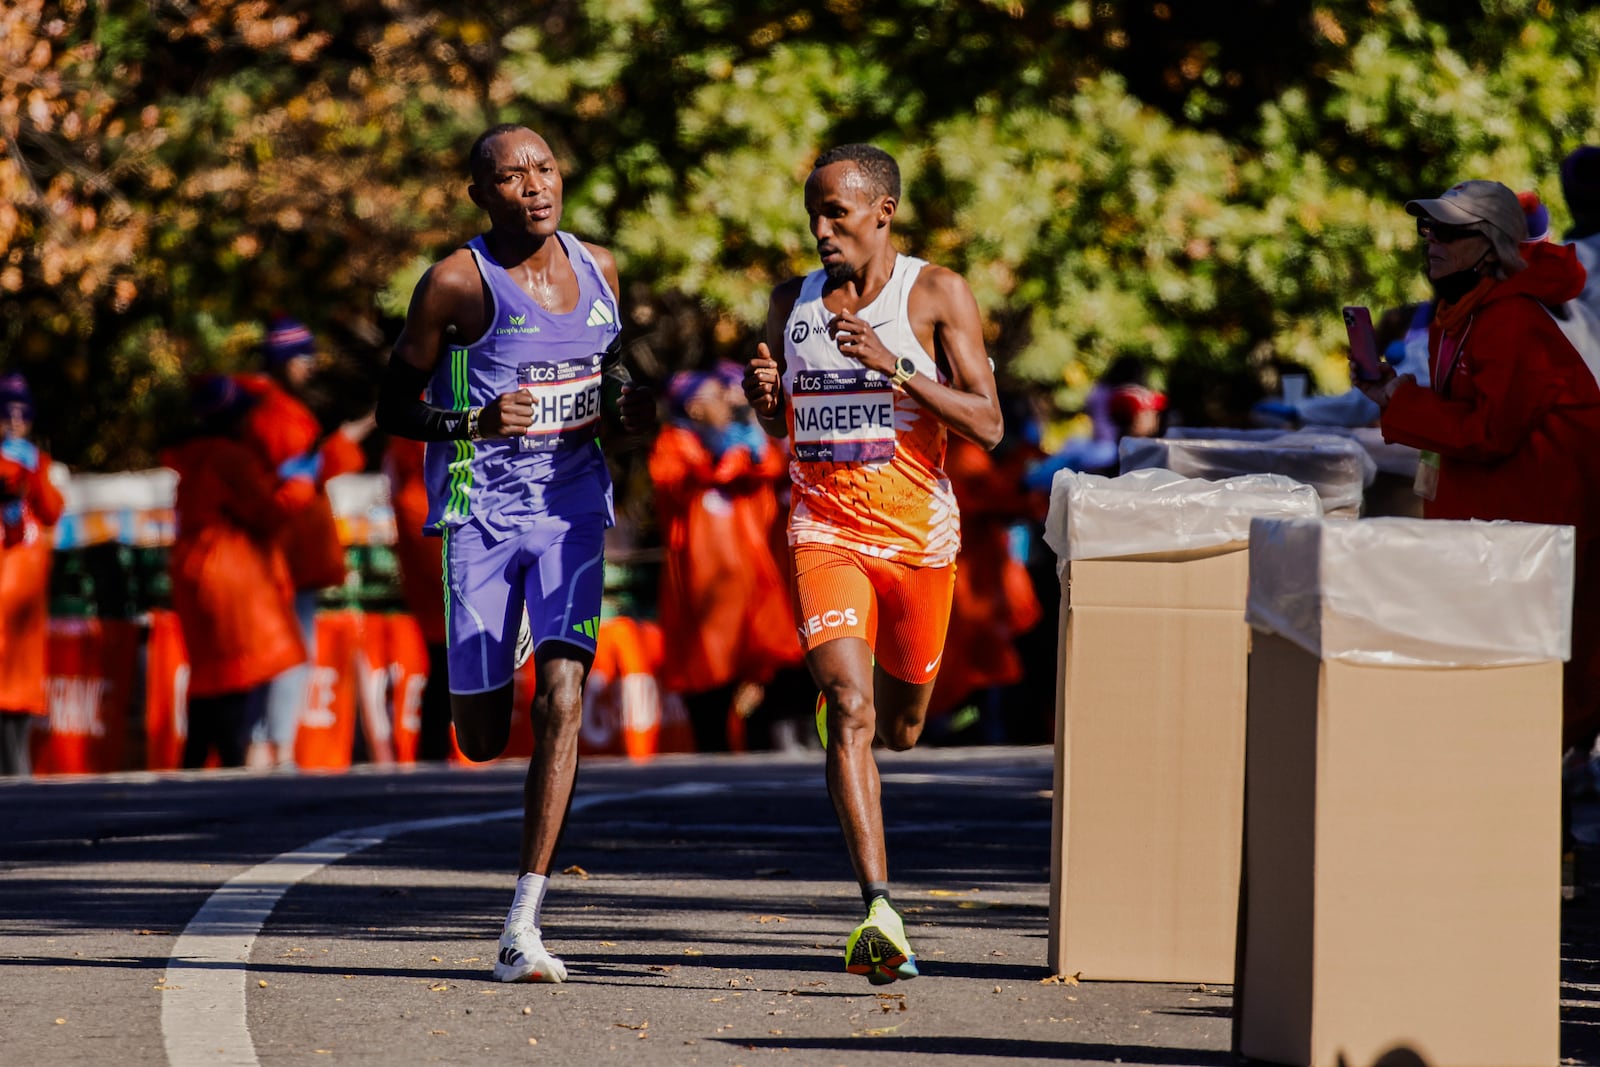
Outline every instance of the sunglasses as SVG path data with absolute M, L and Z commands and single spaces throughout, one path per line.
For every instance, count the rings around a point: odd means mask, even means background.
M 1418 217 L 1417 222 L 1417 232 L 1423 239 L 1429 239 L 1445 244 L 1449 244 L 1473 237 L 1483 237 L 1482 233 L 1470 227 L 1450 225 L 1425 217 Z

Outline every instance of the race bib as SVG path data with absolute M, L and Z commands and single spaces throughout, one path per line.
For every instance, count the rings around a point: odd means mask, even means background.
M 806 370 L 795 373 L 792 391 L 794 457 L 803 462 L 883 462 L 894 457 L 896 441 L 893 390 L 888 378 L 864 368 L 843 370 Z
M 593 439 L 598 432 L 601 392 L 601 357 L 599 353 L 578 358 L 520 365 L 518 369 L 518 386 L 529 392 L 533 401 L 532 424 L 519 443 L 519 450 L 525 452 L 553 452 L 564 443 L 581 443 Z

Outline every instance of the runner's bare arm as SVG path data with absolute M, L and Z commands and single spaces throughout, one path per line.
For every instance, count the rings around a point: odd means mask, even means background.
M 471 253 L 463 248 L 430 267 L 416 287 L 381 386 L 377 415 L 380 428 L 399 436 L 423 440 L 463 439 L 469 436 L 466 410 L 448 410 L 430 406 L 419 399 L 443 355 L 451 345 L 464 346 L 476 341 L 483 332 L 488 318 L 484 305 L 487 297 Z M 508 436 L 524 432 L 531 423 L 531 397 L 521 389 L 502 395 L 478 415 L 476 430 L 479 437 Z
M 743 383 L 746 396 L 768 436 L 779 438 L 787 436 L 786 399 L 782 389 L 782 376 L 784 372 L 784 331 L 800 290 L 802 279 L 793 278 L 775 288 L 770 299 L 764 341 L 758 345 L 758 354 L 746 367 Z
M 980 310 L 965 280 L 954 271 L 931 264 L 921 270 L 908 300 L 908 317 L 918 339 L 949 376 L 947 385 L 926 374 L 916 374 L 901 387 L 914 399 L 953 430 L 986 449 L 992 449 L 1001 440 L 1002 422 L 993 370 L 984 348 Z M 893 375 L 895 358 L 883 345 L 869 323 L 853 313 L 843 313 L 830 323 L 841 352 L 884 374 Z

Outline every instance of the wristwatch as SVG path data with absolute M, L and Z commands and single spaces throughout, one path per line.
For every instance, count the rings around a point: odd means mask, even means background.
M 465 424 L 466 438 L 470 440 L 480 440 L 479 424 L 483 409 L 481 406 L 469 408 L 467 412 Z
M 894 366 L 895 368 L 890 380 L 894 387 L 899 388 L 918 373 L 915 362 L 911 357 L 902 355 L 896 358 Z

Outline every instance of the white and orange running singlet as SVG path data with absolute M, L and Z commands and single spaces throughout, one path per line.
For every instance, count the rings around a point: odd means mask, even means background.
M 943 473 L 947 428 L 906 393 L 894 389 L 888 377 L 841 353 L 826 327 L 833 316 L 823 304 L 824 271 L 808 274 L 785 327 L 783 384 L 789 398 L 788 424 L 792 446 L 793 503 L 788 532 L 789 545 L 830 544 L 912 566 L 944 566 L 955 560 L 960 546 L 959 512 L 951 484 Z M 889 281 L 873 301 L 857 311 L 891 353 L 912 358 L 919 373 L 942 380 L 934 360 L 917 339 L 909 323 L 907 307 L 910 291 L 925 261 L 899 254 Z

